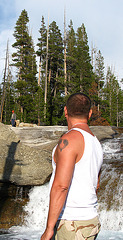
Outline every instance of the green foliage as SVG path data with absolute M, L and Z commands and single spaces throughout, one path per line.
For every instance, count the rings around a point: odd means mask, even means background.
M 64 112 L 63 114 L 64 110 L 64 106 L 65 104 L 64 99 L 61 95 L 59 91 L 56 98 L 55 96 L 53 99 L 53 103 L 52 106 L 53 104 L 52 119 L 52 124 L 55 125 L 63 125 L 63 124 L 65 121 Z
M 63 42 L 62 38 L 61 33 L 55 21 L 54 21 L 50 24 L 49 29 L 49 40 L 48 57 L 48 69 L 51 69 L 51 78 L 57 77 L 56 76 L 56 72 L 58 72 L 61 76 L 61 69 L 63 69 Z
M 120 126 L 122 126 L 123 121 L 122 116 L 122 114 L 121 114 L 121 118 L 119 113 L 123 113 L 122 112 L 123 110 L 122 102 L 123 98 L 123 92 L 120 87 L 117 79 L 116 78 L 116 77 L 112 71 L 112 70 L 109 66 L 108 68 L 106 78 L 106 82 L 103 91 L 104 100 L 103 103 L 106 103 L 102 114 L 104 115 L 109 122 L 113 125 L 117 125 L 118 121 Z
M 107 71 L 106 80 L 105 82 L 104 69 L 104 59 L 100 50 L 96 53 L 95 62 L 95 67 L 92 68 L 88 42 L 88 38 L 84 24 L 77 28 L 76 33 L 73 27 L 73 23 L 71 19 L 68 28 L 66 41 L 62 36 L 61 31 L 54 20 L 49 26 L 48 44 L 48 50 L 47 48 L 47 29 L 44 21 L 44 17 L 42 16 L 36 53 L 35 52 L 33 41 L 29 33 L 28 25 L 29 21 L 28 15 L 26 10 L 23 10 L 17 20 L 14 32 L 15 42 L 13 45 L 15 51 L 12 55 L 12 65 L 16 67 L 17 73 L 16 80 L 13 84 L 12 75 L 10 81 L 6 80 L 6 95 L 3 114 L 3 122 L 8 124 L 10 120 L 12 110 L 15 110 L 17 117 L 21 121 L 34 123 L 44 125 L 67 125 L 66 120 L 63 112 L 66 100 L 68 98 L 69 94 L 81 91 L 89 95 L 92 101 L 92 106 L 94 110 L 93 118 L 89 123 L 94 125 L 99 124 L 107 125 L 109 124 L 122 126 L 123 122 L 123 92 L 120 87 L 117 79 L 109 66 Z M 64 46 L 66 46 L 66 59 L 67 79 L 65 79 L 64 68 Z M 45 82 L 46 76 L 47 78 L 47 93 L 46 106 L 44 102 Z M 42 81 L 37 81 L 37 73 L 36 54 L 39 59 L 39 79 Z M 47 76 L 46 75 L 46 53 L 48 51 L 48 63 Z M 1 84 L 0 93 L 0 101 L 2 97 L 2 86 Z M 67 89 L 67 95 L 65 95 L 65 86 Z M 46 116 L 44 110 L 46 108 Z
M 3 122 L 6 124 L 10 124 L 10 120 L 13 108 L 15 111 L 15 91 L 12 79 L 10 82 L 7 82 L 7 79 L 6 81 L 6 85 L 5 98 L 3 112 Z M 1 98 L 2 96 L 2 90 L 1 92 Z
M 69 29 L 67 33 L 67 60 L 66 58 L 67 64 L 67 77 L 68 75 L 67 82 L 67 90 L 70 94 L 71 93 L 73 92 L 73 88 L 75 88 L 76 78 L 76 36 L 75 32 L 73 28 L 73 26 L 72 19 L 70 22 Z
M 63 91 L 63 55 L 63 42 L 62 38 L 61 33 L 55 21 L 54 21 L 50 24 L 49 29 L 49 39 L 48 58 L 48 67 L 49 79 L 48 88 L 47 101 L 48 107 L 47 118 L 49 119 L 50 125 L 54 124 L 56 123 L 57 115 L 59 116 L 59 111 L 56 111 L 57 99 L 58 96 L 58 100 Z M 54 109 L 57 113 L 55 117 L 54 113 Z M 55 98 L 55 102 L 54 100 Z
M 36 121 L 35 119 L 36 124 L 38 122 L 37 115 L 40 120 L 40 122 L 41 126 L 44 122 L 44 92 L 40 86 L 39 85 L 38 90 L 35 95 L 34 107 L 36 115 L 35 114 Z
M 23 10 L 20 16 L 17 21 L 15 29 L 14 34 L 13 34 L 16 40 L 13 46 L 13 47 L 18 50 L 12 55 L 13 59 L 13 65 L 18 69 L 17 76 L 18 76 L 17 81 L 15 84 L 15 86 L 17 90 L 18 95 L 17 97 L 17 101 L 20 106 L 21 114 L 21 120 L 23 119 L 28 122 L 33 122 L 36 117 L 34 117 L 34 103 L 35 93 L 37 92 L 38 88 L 37 80 L 36 76 L 37 72 L 36 57 L 33 44 L 32 38 L 29 34 L 27 23 L 29 22 L 29 19 L 25 10 Z
M 77 82 L 76 91 L 81 91 L 87 94 L 89 93 L 89 89 L 92 82 L 92 70 L 91 59 L 89 54 L 89 50 L 87 34 L 85 28 L 84 24 L 82 24 L 82 26 L 77 29 L 76 38 L 77 36 L 76 45 L 76 80 Z
M 38 50 L 36 52 L 37 55 L 40 56 L 41 56 L 41 58 L 45 59 L 46 55 L 46 49 L 47 35 L 47 31 L 44 20 L 44 18 L 42 15 L 41 27 L 39 31 L 40 35 L 40 37 L 38 39 L 38 44 L 37 42 Z
M 38 39 L 38 44 L 37 42 L 38 50 L 36 52 L 37 56 L 39 56 L 40 57 L 39 64 L 41 68 L 41 78 L 42 80 L 45 71 L 46 59 L 46 53 L 47 37 L 47 31 L 44 20 L 44 18 L 42 15 L 41 26 L 39 32 L 40 33 L 40 37 Z M 39 70 L 40 72 L 40 69 Z
M 99 81 L 101 86 L 99 87 L 102 87 L 104 82 L 103 83 L 104 79 L 104 59 L 102 55 L 100 49 L 97 54 L 96 60 L 96 64 L 95 69 L 96 78 L 97 84 Z M 102 81 L 102 85 L 101 83 Z

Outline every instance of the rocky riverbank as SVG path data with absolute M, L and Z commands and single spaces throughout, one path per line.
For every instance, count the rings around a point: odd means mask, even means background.
M 48 181 L 50 177 L 52 171 L 51 160 L 51 153 L 53 148 L 56 144 L 60 136 L 67 131 L 67 126 L 51 126 L 19 127 L 13 128 L 0 123 L 0 165 L 0 182 L 4 183 L 5 182 L 10 182 L 15 184 L 19 186 L 27 186 L 41 185 Z M 112 136 L 116 132 L 109 126 L 92 126 L 91 129 L 94 134 L 100 140 L 108 138 L 112 138 Z
M 60 136 L 67 131 L 67 127 L 54 126 L 52 127 L 36 127 L 38 126 L 24 127 L 25 126 L 13 128 L 0 123 L 0 187 L 0 228 L 2 232 L 8 229 L 12 226 L 19 225 L 23 224 L 23 221 L 25 213 L 23 209 L 28 200 L 28 193 L 31 187 L 37 185 L 41 185 L 48 181 L 50 177 L 52 171 L 51 162 L 51 153 L 53 148 L 58 141 Z M 96 135 L 99 140 L 110 138 L 116 133 L 116 129 L 112 129 L 112 128 L 108 126 L 104 127 L 100 126 L 91 127 L 92 132 Z

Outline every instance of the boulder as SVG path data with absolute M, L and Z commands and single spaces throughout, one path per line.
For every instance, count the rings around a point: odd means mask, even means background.
M 39 126 L 31 127 L 14 127 L 3 125 L 5 124 L 0 123 L 0 182 L 9 182 L 14 183 L 17 185 L 23 186 L 32 185 L 32 186 L 37 185 L 41 185 L 48 181 L 50 177 L 52 171 L 51 160 L 51 155 L 53 147 L 57 144 L 59 137 L 67 131 L 67 127 L 63 126 L 43 126 L 37 127 Z M 111 138 L 111 136 L 115 133 L 110 126 L 95 126 L 91 128 L 92 132 L 96 135 L 99 140 L 107 138 Z
M 50 177 L 52 171 L 51 158 L 51 153 L 53 148 L 56 144 L 60 135 L 64 132 L 57 128 L 53 131 L 50 127 L 46 127 L 46 131 L 41 127 L 33 128 L 29 127 L 19 128 L 4 125 L 4 124 L 0 123 L 0 182 L 9 182 L 14 183 L 17 185 L 41 185 L 48 181 Z
M 100 141 L 107 139 L 108 139 L 112 138 L 115 133 L 116 133 L 115 130 L 111 129 L 113 128 L 109 126 L 91 126 L 90 128 L 93 133 L 98 139 Z
M 21 120 L 16 120 L 16 127 L 19 127 L 20 121 Z
M 20 122 L 22 123 L 18 123 L 18 127 L 36 127 L 37 125 L 36 124 L 28 123 Z M 16 120 L 16 122 L 17 122 L 17 121 Z

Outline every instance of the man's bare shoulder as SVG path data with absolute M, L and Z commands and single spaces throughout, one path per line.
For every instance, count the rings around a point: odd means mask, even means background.
M 80 141 L 82 145 L 83 136 L 80 132 L 73 130 L 72 130 L 62 136 L 59 141 L 58 143 L 58 147 L 60 151 L 61 152 L 66 149 L 72 148 L 74 150 L 79 143 L 80 145 Z

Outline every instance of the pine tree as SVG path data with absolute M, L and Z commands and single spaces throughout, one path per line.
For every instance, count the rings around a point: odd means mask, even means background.
M 117 98 L 118 96 L 117 105 L 117 123 L 118 121 L 117 127 L 122 127 L 123 125 L 123 90 L 119 87 L 118 91 L 117 92 Z
M 40 35 L 39 39 L 38 37 L 38 42 L 37 47 L 38 45 L 38 50 L 36 52 L 37 56 L 39 56 L 40 57 L 39 62 L 39 72 L 38 85 L 39 85 L 43 84 L 41 82 L 41 78 L 43 77 L 43 73 L 45 72 L 46 54 L 46 45 L 47 33 L 45 24 L 43 15 L 42 18 L 41 23 L 41 27 L 39 31 Z M 41 73 L 42 71 L 42 75 Z
M 104 84 L 104 59 L 102 55 L 100 50 L 99 50 L 96 57 L 95 70 L 95 80 L 97 84 L 98 100 L 98 111 L 99 113 L 99 109 L 101 98 L 101 90 Z
M 70 21 L 70 25 L 68 26 L 69 28 L 67 35 L 67 77 L 68 75 L 67 84 L 67 88 L 69 93 L 72 93 L 74 91 L 74 87 L 76 80 L 76 76 L 75 72 L 76 66 L 76 57 L 75 59 L 76 53 L 75 55 L 76 49 L 76 39 L 75 32 L 73 28 L 73 23 L 71 19 Z
M 83 91 L 83 92 L 88 94 L 90 86 L 91 86 L 92 80 L 92 70 L 91 59 L 89 53 L 88 39 L 86 31 L 84 24 L 82 24 L 82 26 L 77 29 L 76 38 L 77 38 L 76 45 L 77 43 L 76 50 L 76 76 L 77 82 L 76 91 Z
M 118 115 L 119 117 L 119 112 L 122 112 L 123 108 L 122 105 L 123 95 L 119 85 L 118 81 L 111 68 L 109 67 L 108 66 L 106 78 L 106 82 L 103 92 L 104 90 L 104 96 L 105 100 L 104 103 L 107 103 L 107 108 L 105 105 L 105 110 L 103 107 L 103 116 L 112 124 L 116 126 L 120 121 Z
M 68 93 L 67 88 L 67 69 L 66 54 L 66 12 L 64 8 L 64 86 L 65 84 L 64 89 L 65 95 L 66 97 Z
M 29 34 L 29 32 L 27 24 L 29 20 L 26 10 L 23 10 L 16 23 L 14 34 L 13 34 L 16 40 L 16 41 L 13 45 L 13 46 L 16 50 L 16 52 L 12 54 L 13 60 L 13 64 L 17 69 L 17 81 L 15 85 L 16 88 L 18 93 L 18 97 L 17 100 L 21 107 L 21 120 L 29 122 L 35 122 L 37 118 L 36 113 L 35 115 L 33 100 L 34 102 L 35 95 L 38 89 L 37 79 L 36 76 L 37 70 L 36 61 L 36 57 L 33 44 L 32 38 Z
M 44 18 L 42 15 L 41 26 L 39 32 L 40 33 L 40 37 L 38 39 L 38 44 L 37 42 L 38 49 L 36 53 L 39 58 L 39 67 L 38 84 L 39 88 L 38 93 L 38 99 L 37 97 L 38 105 L 38 125 L 40 125 L 42 121 L 43 123 L 44 117 L 44 113 L 43 109 L 44 103 L 44 77 L 46 61 L 46 51 L 47 33 L 45 24 L 44 19 Z
M 60 30 L 59 29 L 54 20 L 50 25 L 49 28 L 49 41 L 48 60 L 48 74 L 49 72 L 48 81 L 48 106 L 47 110 L 49 115 L 48 122 L 49 120 L 50 124 L 54 124 L 55 121 L 53 119 L 57 118 L 57 115 L 59 115 L 59 108 L 57 102 L 56 104 L 57 95 L 59 95 L 61 100 L 62 106 L 63 104 L 63 99 L 62 99 L 61 94 L 64 93 L 64 82 L 63 63 L 63 41 Z M 56 109 L 57 107 L 57 111 L 55 113 L 54 109 Z
M 17 116 L 18 116 L 16 110 L 16 102 L 15 98 L 16 100 L 14 85 L 12 79 L 11 82 L 7 84 L 6 88 L 6 92 L 5 105 L 3 113 L 3 122 L 6 124 L 10 124 L 11 113 L 14 108 L 15 111 Z

